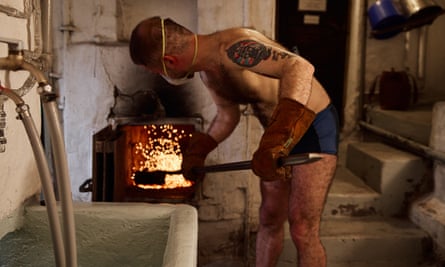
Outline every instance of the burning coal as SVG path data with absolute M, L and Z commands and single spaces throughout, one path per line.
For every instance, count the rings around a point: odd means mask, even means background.
M 133 185 L 143 189 L 172 189 L 180 187 L 191 187 L 194 183 L 185 179 L 182 174 L 166 175 L 164 184 L 161 184 L 157 181 L 141 184 L 135 178 L 137 174 L 146 173 L 156 171 L 175 171 L 181 169 L 182 158 L 181 147 L 190 137 L 191 133 L 177 125 L 167 124 L 162 125 L 147 125 L 141 126 L 135 136 L 137 141 L 131 144 L 132 148 L 132 165 L 131 169 L 132 173 L 131 178 Z

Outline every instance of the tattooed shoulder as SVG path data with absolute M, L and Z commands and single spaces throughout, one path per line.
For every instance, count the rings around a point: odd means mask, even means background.
M 278 61 L 276 60 L 292 57 L 292 54 L 288 53 L 284 51 L 279 51 L 275 50 L 271 47 L 267 47 L 263 44 L 259 42 L 252 40 L 242 40 L 229 47 L 226 52 L 229 58 L 235 63 L 241 66 L 248 67 L 252 67 L 256 65 L 262 61 L 272 57 L 272 60 Z

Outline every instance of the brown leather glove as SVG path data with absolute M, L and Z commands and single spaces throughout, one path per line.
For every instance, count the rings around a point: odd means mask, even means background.
M 254 173 L 264 180 L 273 180 L 282 179 L 286 176 L 284 167 L 279 167 L 277 162 L 278 158 L 288 156 L 293 147 L 294 147 L 305 133 L 315 118 L 315 113 L 300 103 L 294 100 L 286 98 L 282 98 L 277 105 L 272 116 L 270 124 L 266 129 L 262 137 L 257 151 L 253 154 L 252 169 Z
M 203 167 L 205 160 L 207 156 L 213 149 L 217 147 L 218 143 L 209 135 L 204 133 L 198 132 L 194 132 L 191 138 L 187 148 L 183 154 L 183 158 L 182 165 L 183 176 L 187 179 L 193 181 L 197 181 L 203 179 L 205 174 L 203 173 L 195 173 L 192 169 L 196 167 Z

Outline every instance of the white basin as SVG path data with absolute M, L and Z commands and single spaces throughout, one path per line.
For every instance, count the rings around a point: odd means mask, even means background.
M 74 208 L 79 267 L 121 266 L 184 267 L 195 267 L 197 263 L 197 244 L 198 222 L 196 209 L 190 205 L 180 204 L 114 203 L 92 202 L 94 203 L 75 203 Z M 54 255 L 47 217 L 46 208 L 41 206 L 27 206 L 25 210 L 24 223 L 23 227 L 4 236 L 0 241 L 0 266 L 5 267 L 28 266 L 55 266 Z

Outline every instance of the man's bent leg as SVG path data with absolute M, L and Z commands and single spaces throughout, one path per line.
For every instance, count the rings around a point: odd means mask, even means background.
M 262 200 L 260 210 L 260 223 L 256 241 L 256 267 L 271 267 L 275 266 L 283 247 L 284 231 L 284 222 L 287 218 L 288 211 L 289 191 L 290 185 L 289 181 L 278 180 L 276 181 L 261 181 L 261 190 Z
M 321 218 L 328 191 L 334 175 L 337 161 L 337 157 L 334 155 L 323 154 L 323 159 L 313 163 L 305 165 L 293 166 L 293 177 L 291 183 L 291 189 L 289 203 L 289 214 L 290 232 L 298 252 L 298 267 L 326 267 L 326 253 L 319 236 Z

